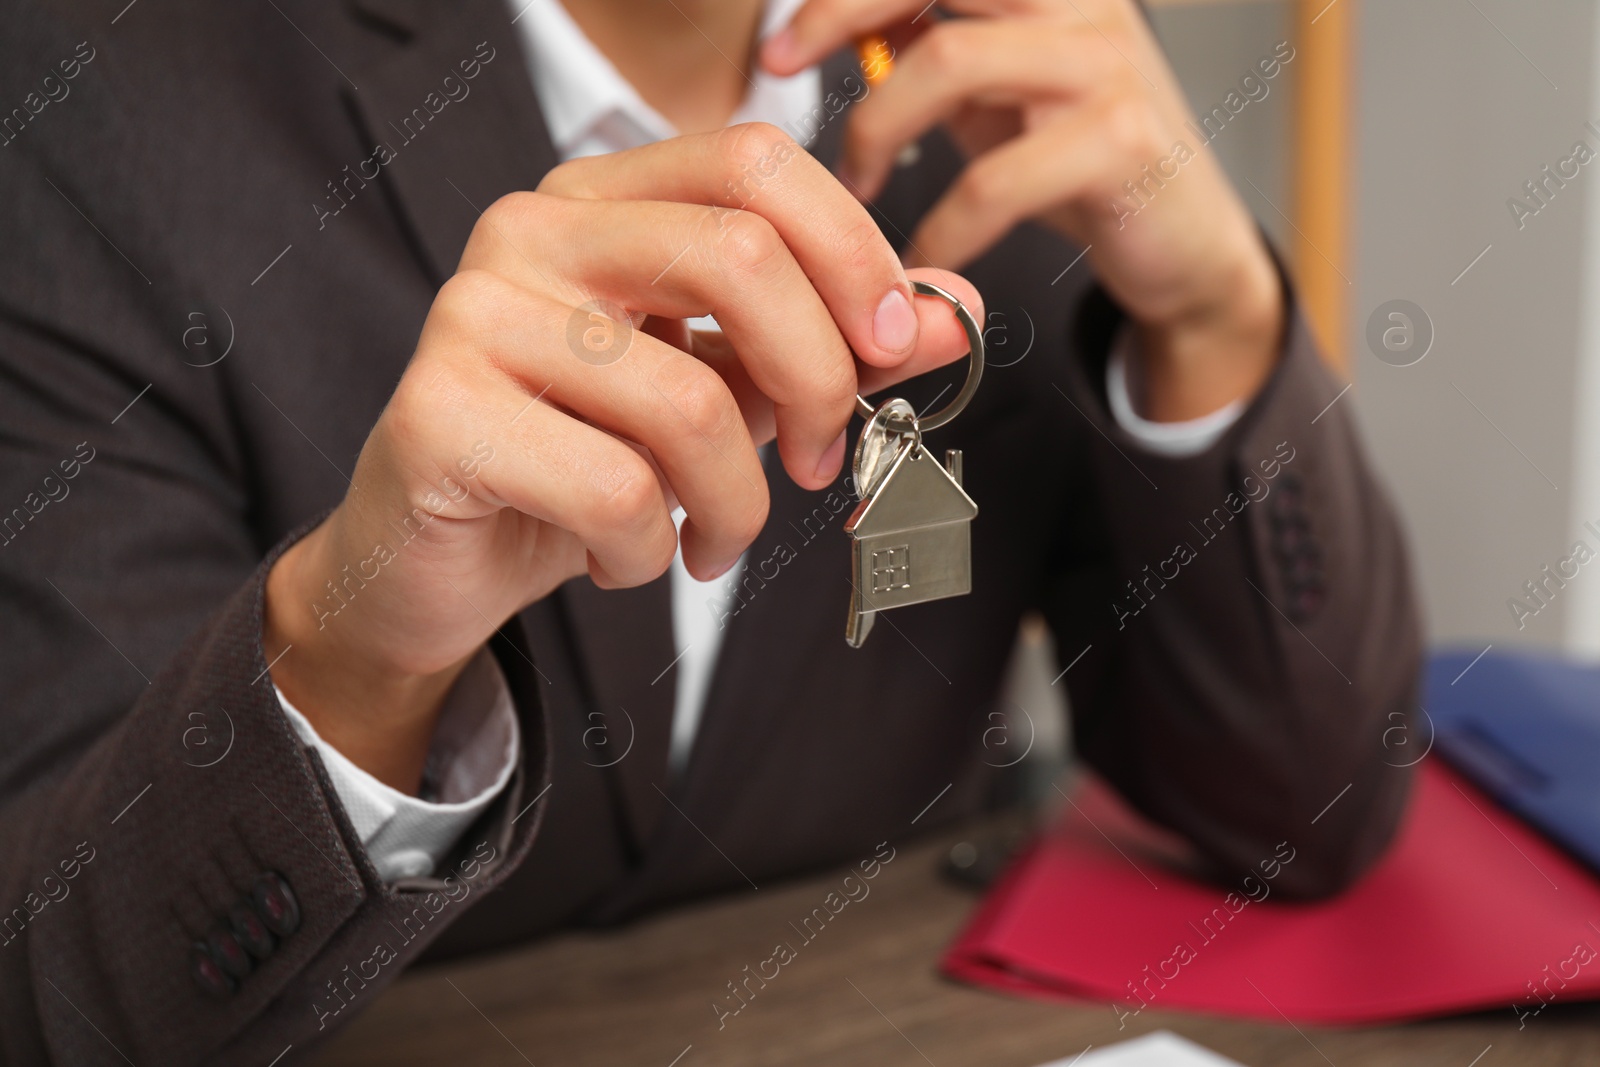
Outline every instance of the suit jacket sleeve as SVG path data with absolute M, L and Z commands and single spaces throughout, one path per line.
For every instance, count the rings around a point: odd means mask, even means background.
M 1061 573 L 1047 603 L 1064 663 L 1090 648 L 1067 675 L 1078 751 L 1144 813 L 1187 836 L 1227 880 L 1272 873 L 1275 890 L 1301 896 L 1327 895 L 1350 883 L 1376 859 L 1397 828 L 1413 763 L 1427 745 L 1427 723 L 1414 723 L 1420 662 L 1420 626 L 1400 523 L 1362 450 L 1352 416 L 1353 403 L 1325 368 L 1290 292 L 1288 325 L 1276 371 L 1233 427 L 1210 449 L 1194 457 L 1166 458 L 1141 449 L 1107 412 L 1103 389 L 1105 354 L 1121 315 L 1103 294 L 1092 290 L 1078 313 L 1066 394 L 1092 426 L 1086 433 L 1102 549 L 1095 567 Z
M 74 211 L 103 212 L 72 175 L 28 157 L 19 143 L 0 169 L 0 246 L 31 251 L 0 263 L 0 578 L 5 640 L 0 642 L 5 744 L 0 746 L 0 1063 L 270 1063 L 291 1044 L 297 1056 L 365 1006 L 438 934 L 510 873 L 531 843 L 544 805 L 517 816 L 547 780 L 545 725 L 518 624 L 511 623 L 493 642 L 521 716 L 523 752 L 513 783 L 466 832 L 435 878 L 384 885 L 364 851 L 319 760 L 295 735 L 276 700 L 260 642 L 264 574 L 295 534 L 271 535 L 254 510 L 252 462 L 230 426 L 230 400 L 178 338 L 185 324 L 163 320 L 150 293 L 172 282 L 152 254 L 134 268 Z M 218 934 L 267 873 L 282 877 L 296 901 L 299 920 L 221 997 L 207 997 L 196 980 L 196 944 Z

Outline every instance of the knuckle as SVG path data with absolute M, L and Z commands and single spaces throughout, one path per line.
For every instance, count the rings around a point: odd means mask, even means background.
M 537 192 L 552 195 L 568 195 L 566 191 L 573 185 L 581 166 L 581 160 L 570 160 L 558 164 L 547 172 L 535 188 Z
M 1112 106 L 1107 116 L 1106 131 L 1108 139 L 1118 153 L 1131 160 L 1142 161 L 1159 154 L 1162 146 L 1158 119 L 1152 108 L 1143 99 L 1124 99 Z
M 470 307 L 492 300 L 497 296 L 500 285 L 498 278 L 489 270 L 475 268 L 469 268 L 452 275 L 442 286 L 434 302 L 451 308 Z
M 918 45 L 923 55 L 932 66 L 941 70 L 957 69 L 969 61 L 970 53 L 966 51 L 968 45 L 964 38 L 963 28 L 954 22 L 936 22 L 919 40 Z
M 750 212 L 738 211 L 727 217 L 719 242 L 719 254 L 725 267 L 734 274 L 749 277 L 757 277 L 765 273 L 786 250 L 783 241 L 773 226 L 761 217 Z
M 987 214 L 998 209 L 1009 201 L 1011 193 L 1011 177 L 1002 168 L 976 164 L 969 167 L 959 181 L 957 196 L 965 209 L 976 214 Z
M 680 356 L 665 363 L 656 374 L 656 387 L 681 421 L 687 424 L 685 430 L 695 436 L 714 440 L 723 435 L 731 420 L 738 417 L 738 410 L 731 394 L 719 376 L 693 357 Z
M 1127 0 L 1076 0 L 1081 22 L 1087 24 L 1096 34 L 1105 33 L 1121 48 L 1125 42 L 1124 37 L 1130 12 Z
M 642 535 L 653 523 L 660 493 L 653 471 L 641 459 L 630 453 L 628 457 L 609 464 L 596 464 L 593 478 L 594 518 L 598 525 Z
M 483 212 L 476 229 L 488 226 L 490 230 L 503 232 L 520 227 L 536 216 L 545 197 L 540 193 L 525 191 L 515 191 L 502 196 L 495 201 Z
M 858 385 L 854 362 L 847 350 L 839 360 L 819 360 L 811 388 L 821 408 L 830 411 L 852 409 Z
M 554 222 L 552 212 L 562 201 L 558 198 L 536 192 L 518 191 L 503 195 L 483 211 L 474 225 L 460 261 L 461 268 L 489 265 L 505 261 L 510 243 L 514 248 L 521 235 L 548 229 Z
M 860 272 L 876 267 L 897 267 L 898 263 L 892 249 L 874 221 L 863 212 L 861 216 L 848 223 L 839 234 L 837 241 L 837 261 L 846 272 Z
M 729 178 L 737 178 L 746 171 L 767 166 L 774 160 L 789 158 L 801 151 L 796 141 L 779 127 L 767 122 L 750 122 L 731 127 L 726 132 L 723 148 L 724 161 L 730 172 Z
M 454 274 L 441 288 L 435 299 L 430 317 L 436 317 L 449 332 L 475 336 L 490 326 L 501 317 L 509 298 L 509 286 L 492 272 L 480 269 L 467 269 Z
M 412 378 L 408 376 L 402 380 L 384 410 L 382 420 L 387 426 L 394 441 L 417 442 L 430 421 L 426 415 L 426 407 Z
M 403 466 L 414 474 L 430 466 L 429 458 L 446 451 L 451 432 L 450 427 L 457 424 L 449 412 L 463 390 L 453 373 L 446 368 L 436 372 L 404 376 L 385 407 L 380 420 L 386 431 L 384 438 L 402 460 Z
M 549 198 L 596 199 L 601 197 L 595 181 L 601 162 L 594 157 L 579 157 L 559 164 L 546 173 L 537 186 L 534 195 Z

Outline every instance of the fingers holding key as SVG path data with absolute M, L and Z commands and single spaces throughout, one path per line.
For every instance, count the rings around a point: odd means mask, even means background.
M 813 489 L 830 479 L 829 454 L 850 415 L 855 385 L 854 357 L 831 313 L 777 230 L 760 215 L 741 211 L 712 212 L 707 207 L 667 201 L 573 199 L 536 194 L 516 207 L 527 218 L 510 220 L 509 229 L 535 230 L 544 255 L 538 267 L 494 231 L 475 238 L 462 260 L 575 307 L 595 300 L 612 308 L 674 321 L 714 314 L 736 353 L 741 370 L 773 405 L 781 455 L 792 478 Z M 644 372 L 631 352 L 614 367 L 567 359 L 568 374 L 595 377 L 624 377 Z M 635 333 L 633 343 L 646 352 L 656 340 Z
M 348 495 L 323 522 L 283 553 L 269 574 L 263 640 L 267 648 L 298 650 L 274 670 L 274 680 L 322 730 L 367 744 L 360 765 L 401 789 L 415 786 L 430 731 L 398 758 L 387 751 L 383 724 L 350 718 L 348 708 L 387 707 L 424 721 L 454 676 L 506 619 L 580 573 L 607 587 L 638 585 L 660 576 L 680 542 L 690 572 L 707 579 L 725 570 L 761 531 L 769 503 L 755 445 L 776 434 L 785 467 L 801 486 L 820 489 L 839 472 L 861 367 L 884 379 L 917 373 L 962 355 L 965 343 L 947 308 L 912 298 L 907 270 L 861 205 L 800 147 L 773 127 L 752 125 L 557 167 L 538 190 L 504 197 L 482 213 L 452 279 L 436 296 L 407 369 L 361 451 Z M 387 568 L 327 626 L 326 576 L 370 564 Z M 692 340 L 683 322 L 710 313 L 727 332 L 715 346 Z M 387 548 L 397 521 L 408 531 L 402 553 Z M 675 530 L 670 510 L 681 501 L 689 519 Z M 964 300 L 976 297 L 962 282 L 944 279 Z
M 740 398 L 757 444 L 775 434 L 786 470 L 802 487 L 819 488 L 835 477 L 844 456 L 842 434 L 854 408 L 858 367 L 847 339 L 811 274 L 772 223 L 753 211 L 711 209 L 679 202 L 565 198 L 542 193 L 524 195 L 487 213 L 462 260 L 462 268 L 485 270 L 574 306 L 595 299 L 668 321 L 714 314 L 729 343 L 710 362 Z M 941 302 L 918 300 L 911 310 L 919 342 L 891 368 L 875 368 L 895 380 L 930 370 L 965 353 L 965 335 Z M 938 280 L 975 308 L 977 294 L 964 279 L 938 271 Z M 611 374 L 611 369 L 568 360 L 570 374 Z M 542 259 L 538 264 L 520 248 L 536 233 Z
M 568 349 L 565 329 L 577 310 L 560 300 L 530 292 L 489 272 L 458 272 L 438 298 L 422 339 L 426 351 L 446 353 L 426 388 L 434 396 L 469 396 L 508 389 L 536 400 L 517 419 L 518 432 L 541 435 L 514 453 L 538 458 L 534 468 L 511 462 L 486 475 L 485 487 L 504 504 L 572 531 L 598 559 L 611 584 L 635 584 L 655 577 L 663 566 L 658 538 L 664 528 L 672 541 L 669 508 L 680 503 L 688 515 L 684 533 L 685 561 L 693 573 L 707 576 L 737 558 L 765 522 L 768 499 L 765 477 L 736 400 L 716 371 L 683 351 L 640 331 L 628 339 L 626 351 L 614 362 L 590 363 Z M 550 470 L 571 467 L 579 484 L 564 492 L 549 492 Z
M 800 145 L 779 128 L 765 123 L 750 123 L 707 134 L 676 138 L 613 155 L 574 160 L 555 169 L 541 184 L 541 191 L 571 198 L 665 200 L 713 206 L 718 216 L 735 212 L 753 214 L 765 220 L 810 280 L 852 350 L 868 365 L 893 366 L 912 356 L 918 339 L 918 320 L 912 309 L 909 281 L 895 251 L 857 199 Z

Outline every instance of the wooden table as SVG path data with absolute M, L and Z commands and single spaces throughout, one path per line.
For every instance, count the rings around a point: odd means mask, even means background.
M 616 931 L 569 934 L 491 957 L 416 971 L 405 976 L 332 1041 L 315 1062 L 319 1065 L 482 1065 L 702 1067 L 778 1064 L 1030 1067 L 1159 1028 L 1170 1029 L 1251 1067 L 1490 1067 L 1600 1064 L 1600 1005 L 1552 1005 L 1520 1031 L 1510 1008 L 1435 1022 L 1354 1030 L 1296 1028 L 1147 1010 L 1120 1032 L 1110 1006 L 1041 1004 L 957 985 L 936 975 L 935 964 L 977 899 L 936 872 L 954 834 L 901 851 L 871 884 L 870 896 L 847 906 L 721 1029 L 711 1003 L 729 997 L 727 983 L 767 959 L 778 941 L 800 942 L 790 927 L 840 885 L 841 872 L 700 903 Z

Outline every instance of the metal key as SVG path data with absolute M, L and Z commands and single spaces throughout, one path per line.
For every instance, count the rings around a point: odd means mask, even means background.
M 858 396 L 857 404 L 867 420 L 855 453 L 853 480 L 861 501 L 844 527 L 852 542 L 852 599 L 845 640 L 856 649 L 863 645 L 879 611 L 969 593 L 971 588 L 970 523 L 979 510 L 963 486 L 962 452 L 948 449 L 942 465 L 922 443 L 922 433 L 950 422 L 975 393 L 983 368 L 983 336 L 971 313 L 950 293 L 925 282 L 912 282 L 917 294 L 939 296 L 952 306 L 968 334 L 971 362 L 967 382 L 950 405 L 933 415 L 919 420 L 909 402 L 894 397 L 873 408 Z

